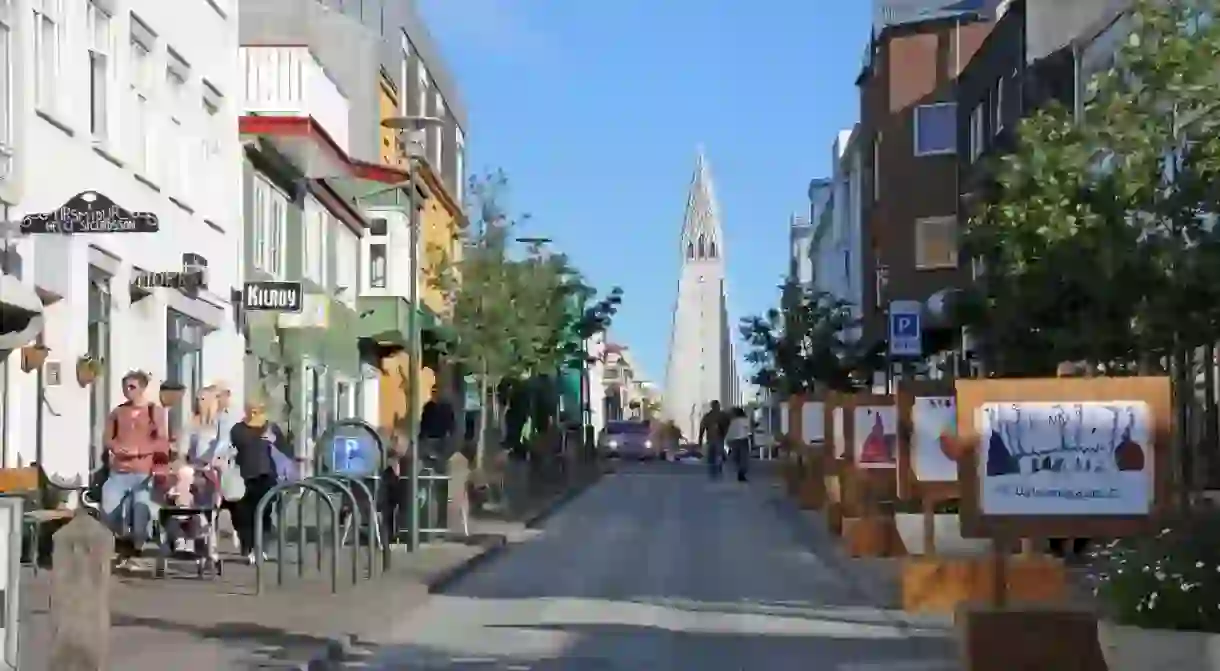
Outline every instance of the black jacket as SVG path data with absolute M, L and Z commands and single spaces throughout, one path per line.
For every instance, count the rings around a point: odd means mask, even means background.
M 437 401 L 429 400 L 424 406 L 421 413 L 419 432 L 420 438 L 444 438 L 454 433 L 455 427 L 455 415 L 452 406 L 446 401 Z
M 244 479 L 251 479 L 257 477 L 276 474 L 275 463 L 270 450 L 272 446 L 287 454 L 287 439 L 281 429 L 274 423 L 269 423 L 261 427 L 252 427 L 243 421 L 235 425 L 230 432 L 230 438 L 236 453 L 235 461 Z M 271 441 L 264 437 L 270 432 Z

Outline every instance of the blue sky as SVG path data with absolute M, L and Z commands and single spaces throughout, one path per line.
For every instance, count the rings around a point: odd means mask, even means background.
M 468 169 L 503 168 L 512 182 L 511 209 L 531 214 L 526 235 L 550 237 L 600 289 L 622 286 L 625 301 L 611 331 L 612 339 L 632 348 L 649 378 L 662 382 L 679 264 L 678 235 L 697 145 L 703 144 L 710 162 L 725 229 L 729 298 L 734 336 L 738 317 L 761 312 L 774 303 L 786 264 L 788 216 L 808 209 L 806 193 L 809 178 L 828 175 L 834 133 L 854 123 L 858 103 L 854 82 L 869 29 L 871 3 L 865 0 L 615 0 L 420 0 L 421 8 L 456 78 L 470 114 Z

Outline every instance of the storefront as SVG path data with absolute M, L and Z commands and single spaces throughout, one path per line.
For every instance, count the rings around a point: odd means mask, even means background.
M 11 366 L 20 366 L 22 354 L 17 350 L 34 342 L 41 334 L 44 320 L 42 303 L 33 290 L 22 283 L 18 277 L 0 272 L 0 465 L 9 464 L 10 416 Z

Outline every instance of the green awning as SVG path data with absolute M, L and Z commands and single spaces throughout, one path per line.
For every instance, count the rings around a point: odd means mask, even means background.
M 359 323 L 358 332 L 360 337 L 369 338 L 381 344 L 405 347 L 409 344 L 411 305 L 405 298 L 397 296 L 367 296 L 358 298 L 357 302 Z M 448 340 L 452 333 L 437 314 L 425 305 L 416 313 L 425 344 L 431 340 Z

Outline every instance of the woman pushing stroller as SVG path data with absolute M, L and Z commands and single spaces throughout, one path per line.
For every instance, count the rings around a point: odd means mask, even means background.
M 175 515 L 167 522 L 166 541 L 173 546 L 162 549 L 167 552 L 194 552 L 203 554 L 213 562 L 218 561 L 216 518 L 223 501 L 221 484 L 226 470 L 233 468 L 233 449 L 229 439 L 229 427 L 223 424 L 219 407 L 220 389 L 214 385 L 202 388 L 195 400 L 191 421 L 179 437 L 177 455 L 167 483 L 166 503 L 181 511 L 201 510 L 205 513 Z

